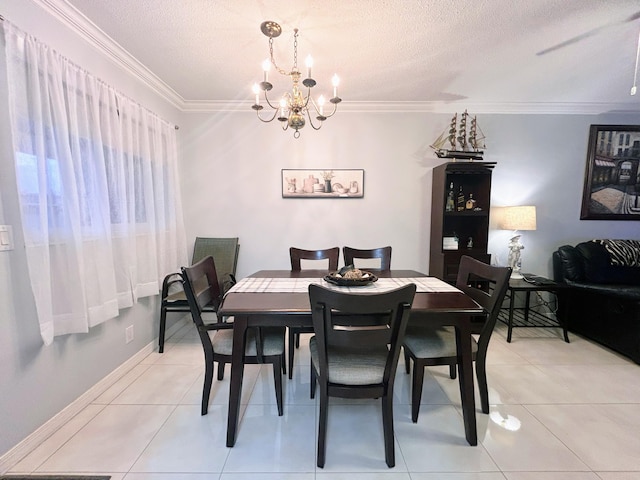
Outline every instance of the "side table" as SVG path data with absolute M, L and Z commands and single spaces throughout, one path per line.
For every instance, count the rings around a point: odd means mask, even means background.
M 543 327 L 562 328 L 565 342 L 569 343 L 565 318 L 566 312 L 557 309 L 555 319 L 535 310 L 531 310 L 530 297 L 532 292 L 551 292 L 557 296 L 562 295 L 567 286 L 544 277 L 532 274 L 525 273 L 522 279 L 510 279 L 506 297 L 510 299 L 508 308 L 502 308 L 497 318 L 508 326 L 507 342 L 511 342 L 513 327 Z M 524 306 L 516 306 L 515 302 L 517 292 L 524 292 L 525 300 Z M 558 306 L 566 305 L 566 302 L 557 302 Z

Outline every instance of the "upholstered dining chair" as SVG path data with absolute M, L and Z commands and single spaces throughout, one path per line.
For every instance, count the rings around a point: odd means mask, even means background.
M 218 363 L 218 380 L 223 380 L 225 364 L 231 363 L 233 342 L 233 324 L 219 321 L 212 323 L 205 323 L 202 318 L 202 312 L 210 308 L 217 310 L 221 292 L 213 256 L 207 256 L 192 266 L 182 268 L 183 285 L 193 320 L 196 326 L 203 349 L 205 360 L 205 372 L 201 408 L 201 415 L 207 414 L 214 369 L 214 362 Z M 284 360 L 284 329 L 280 327 L 250 328 L 247 333 L 244 360 L 246 364 L 272 363 L 278 412 L 281 417 L 283 413 L 282 377 L 282 367 Z
M 222 296 L 236 281 L 235 276 L 239 250 L 239 237 L 221 238 L 196 237 L 191 264 L 194 264 L 209 255 L 213 256 L 218 271 L 218 282 L 221 287 Z M 179 273 L 171 273 L 164 278 L 161 295 L 159 335 L 159 353 L 163 353 L 164 349 L 167 312 L 189 312 L 190 310 L 182 285 L 182 279 Z M 214 313 L 217 309 L 217 305 L 212 305 L 207 308 Z
M 345 246 L 343 249 L 343 254 L 345 265 L 354 265 L 355 267 L 359 267 L 356 263 L 356 259 L 380 259 L 380 268 L 372 268 L 375 270 L 390 270 L 391 266 L 391 259 L 392 247 L 388 246 L 379 248 L 369 249 L 358 249 Z
M 485 311 L 485 319 L 480 329 L 478 340 L 472 337 L 473 358 L 476 364 L 476 375 L 483 413 L 489 413 L 489 406 L 486 370 L 486 355 L 490 339 L 495 326 L 496 320 L 508 287 L 511 268 L 491 266 L 469 256 L 462 256 L 460 262 L 456 283 L 456 287 L 474 299 Z M 412 389 L 412 421 L 417 423 L 420 406 L 425 366 L 449 365 L 451 379 L 456 378 L 456 369 L 458 360 L 455 329 L 451 327 L 434 328 L 424 324 L 409 322 L 405 336 L 404 345 L 406 372 L 410 373 L 410 359 L 413 363 Z
M 338 246 L 326 249 L 314 250 L 308 250 L 295 247 L 291 247 L 290 251 L 291 271 L 301 271 L 301 260 L 310 260 L 317 261 L 328 260 L 328 267 L 329 271 L 337 271 L 338 267 L 340 250 Z M 303 327 L 289 327 L 288 332 L 288 364 L 289 369 L 288 371 L 289 379 L 293 378 L 293 369 L 295 349 L 299 348 L 300 340 L 300 334 L 305 333 L 313 333 L 313 326 L 305 326 Z
M 320 391 L 320 401 L 317 456 L 317 466 L 323 468 L 325 463 L 329 397 L 358 398 L 381 398 L 386 463 L 390 468 L 395 466 L 393 415 L 393 389 L 399 355 L 409 314 L 416 290 L 415 284 L 410 284 L 391 291 L 379 293 L 349 293 L 332 290 L 312 283 L 309 287 L 309 294 L 315 335 L 310 340 L 311 360 L 311 398 L 315 396 L 316 382 Z

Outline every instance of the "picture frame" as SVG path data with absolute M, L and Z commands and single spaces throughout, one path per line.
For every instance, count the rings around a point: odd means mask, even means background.
M 282 183 L 282 198 L 309 198 L 342 199 L 364 198 L 364 169 L 282 169 L 281 175 Z
M 590 128 L 580 220 L 640 220 L 640 125 L 591 125 Z

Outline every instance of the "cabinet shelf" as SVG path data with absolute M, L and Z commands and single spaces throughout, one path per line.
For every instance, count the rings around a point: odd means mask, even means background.
M 487 210 L 484 210 L 480 211 L 472 211 L 450 212 L 444 212 L 445 217 L 486 217 L 490 214 Z

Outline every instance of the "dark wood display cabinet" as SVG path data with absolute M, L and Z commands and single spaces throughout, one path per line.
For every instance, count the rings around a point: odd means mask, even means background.
M 455 283 L 461 256 L 468 255 L 486 263 L 490 263 L 490 256 L 487 252 L 492 169 L 496 162 L 458 162 L 454 161 L 435 167 L 433 171 L 432 194 L 429 274 L 450 283 Z

